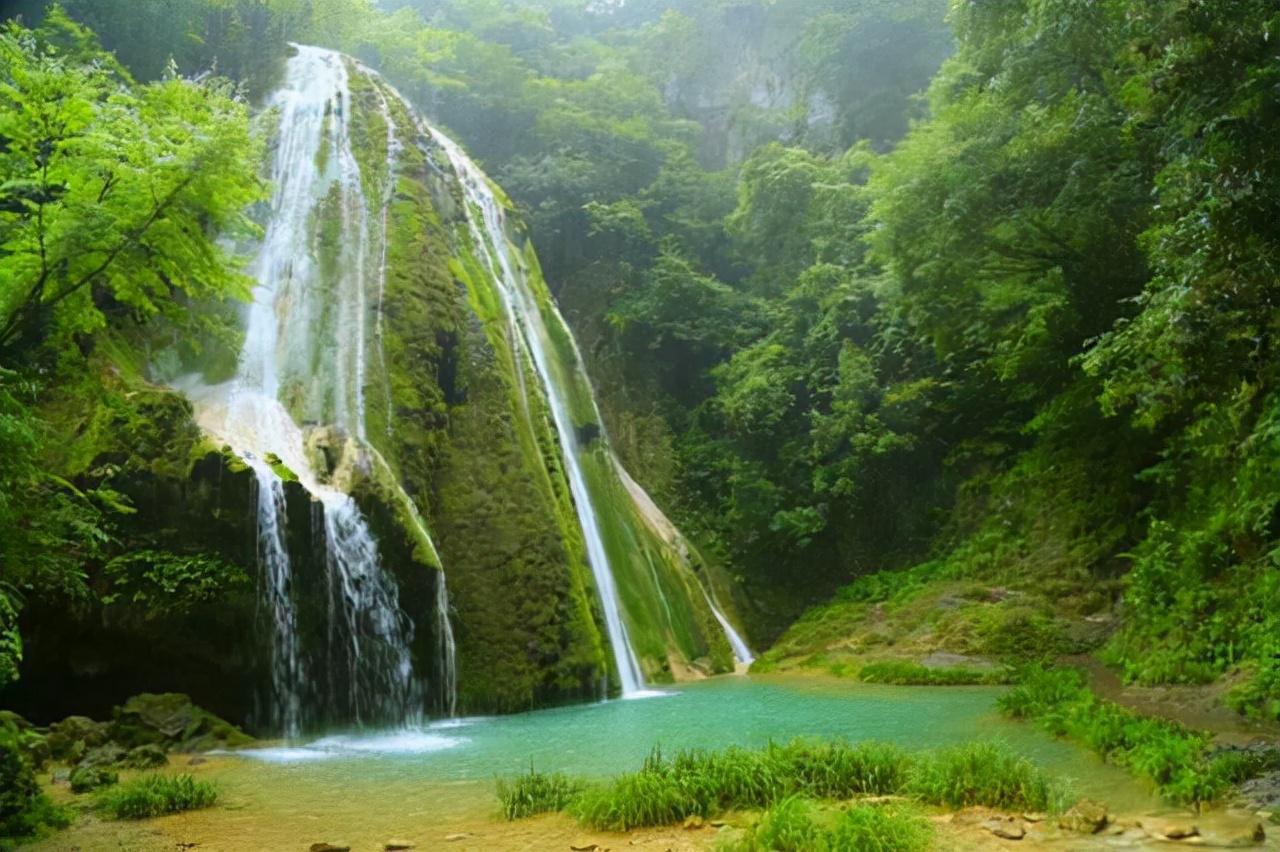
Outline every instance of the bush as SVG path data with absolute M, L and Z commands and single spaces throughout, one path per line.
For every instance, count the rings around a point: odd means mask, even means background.
M 924 802 L 955 808 L 975 806 L 1055 812 L 1065 809 L 1066 792 L 1050 780 L 1047 775 L 1028 760 L 991 743 L 979 743 L 943 750 L 921 761 L 913 773 L 907 789 Z
M 31 763 L 23 754 L 22 745 L 12 731 L 0 730 L 0 838 L 27 837 L 41 833 L 46 827 L 62 827 L 70 823 L 66 811 L 54 806 L 41 790 Z
M 579 796 L 584 785 L 560 773 L 547 774 L 538 772 L 531 767 L 528 773 L 511 780 L 500 779 L 498 783 L 498 795 L 504 817 L 508 820 L 516 820 L 541 813 L 563 811 Z
M 218 795 L 215 787 L 211 783 L 198 781 L 189 775 L 163 775 L 151 774 L 106 791 L 101 797 L 100 806 L 116 819 L 141 819 L 209 807 L 215 803 Z

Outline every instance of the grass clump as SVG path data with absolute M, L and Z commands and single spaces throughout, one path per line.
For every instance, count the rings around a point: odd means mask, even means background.
M 1058 812 L 1066 808 L 1065 793 L 1045 773 L 1028 760 L 991 743 L 976 743 L 943 750 L 929 756 L 918 764 L 907 786 L 907 790 L 924 802 L 958 809 L 977 805 L 1000 808 Z
M 680 823 L 690 817 L 708 818 L 730 810 L 775 808 L 790 799 L 845 800 L 866 796 L 905 795 L 930 803 L 960 807 L 973 804 L 1034 810 L 1059 810 L 1065 794 L 1032 764 L 996 745 L 980 745 L 917 756 L 889 744 L 797 741 L 786 745 L 771 744 L 763 749 L 728 748 L 722 751 L 683 751 L 670 760 L 655 749 L 638 771 L 620 776 L 607 783 L 588 786 L 564 779 L 553 785 L 530 776 L 499 784 L 499 795 L 509 819 L 551 809 L 552 795 L 541 795 L 544 788 L 562 792 L 559 809 L 567 810 L 585 825 L 598 830 L 624 831 L 639 827 Z M 794 804 L 777 813 L 777 821 L 790 820 L 806 806 Z M 514 792 L 520 784 L 530 789 L 529 802 L 537 798 L 537 807 L 524 805 Z
M 929 848 L 932 832 L 931 826 L 918 812 L 908 807 L 880 804 L 859 803 L 841 811 L 825 810 L 813 801 L 799 797 L 789 797 L 764 813 L 754 829 L 744 837 L 725 846 L 736 852 L 756 852 L 763 849 L 772 852 L 844 852 L 849 849 L 870 852 L 916 852 Z
M 983 670 L 964 667 L 953 667 L 931 668 L 912 661 L 881 661 L 867 664 L 858 671 L 858 679 L 867 683 L 919 686 L 970 685 L 986 685 L 1005 684 L 1013 682 L 1013 672 L 1007 668 Z
M 498 779 L 498 796 L 504 817 L 508 820 L 516 820 L 542 813 L 562 811 L 573 803 L 583 790 L 583 784 L 561 773 L 540 773 L 531 767 L 529 772 L 510 780 Z
M 198 781 L 190 775 L 166 775 L 150 774 L 111 789 L 102 794 L 99 805 L 115 819 L 141 819 L 209 807 L 216 802 L 218 795 L 216 788 L 211 783 Z
M 1254 757 L 1235 753 L 1209 754 L 1209 737 L 1171 721 L 1142 716 L 1111 702 L 1099 698 L 1086 686 L 1082 674 L 1074 669 L 1045 669 L 1037 667 L 1025 671 L 1021 683 L 999 699 L 1003 712 L 1016 718 L 1037 720 L 1053 734 L 1077 740 L 1108 760 L 1128 768 L 1151 781 L 1166 800 L 1179 805 L 1198 804 L 1218 799 L 1235 785 L 1264 769 Z

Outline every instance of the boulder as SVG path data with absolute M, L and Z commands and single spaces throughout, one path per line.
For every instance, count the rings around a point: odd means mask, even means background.
M 86 767 L 82 765 L 75 768 L 71 773 L 69 779 L 71 790 L 76 793 L 85 793 L 118 783 L 118 774 L 110 769 L 99 766 Z
M 1096 834 L 1105 828 L 1108 824 L 1110 819 L 1106 805 L 1084 798 L 1059 818 L 1058 823 L 1061 828 L 1066 830 L 1084 834 Z
M 90 769 L 111 767 L 120 764 L 126 756 L 126 750 L 113 743 L 108 743 L 92 749 L 83 755 L 77 764 L 78 768 Z
M 164 749 L 156 745 L 148 744 L 135 747 L 127 753 L 120 763 L 124 767 L 134 769 L 146 769 L 159 767 L 168 764 L 168 759 Z
M 124 706 L 116 708 L 109 730 L 111 739 L 129 748 L 145 745 L 155 745 L 167 750 L 186 752 L 206 751 L 217 748 L 232 748 L 249 744 L 253 740 L 233 725 L 194 705 L 188 696 L 178 693 L 142 694 L 129 699 Z
M 104 744 L 107 740 L 106 725 L 82 716 L 72 716 L 51 725 L 46 739 L 53 759 L 74 763 L 79 761 L 88 750 Z

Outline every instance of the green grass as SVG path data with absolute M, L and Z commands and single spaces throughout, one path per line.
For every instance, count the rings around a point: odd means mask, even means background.
M 583 784 L 560 773 L 539 773 L 531 767 L 529 772 L 510 780 L 502 779 L 498 781 L 498 795 L 503 815 L 508 820 L 515 820 L 546 812 L 555 812 L 565 809 L 578 797 L 582 790 Z
M 142 819 L 213 806 L 219 794 L 211 783 L 198 781 L 189 775 L 166 775 L 150 774 L 111 789 L 101 795 L 99 806 L 116 819 Z
M 858 803 L 842 811 L 824 810 L 819 803 L 800 797 L 789 797 L 762 814 L 759 822 L 746 836 L 729 842 L 722 847 L 733 852 L 844 852 L 849 849 L 870 852 L 916 852 L 929 848 L 932 832 L 930 824 L 913 808 L 896 805 Z
M 1055 811 L 1065 804 L 1065 791 L 1031 763 L 996 745 L 977 745 L 931 753 L 913 754 L 889 744 L 797 741 L 786 745 L 772 744 L 762 749 L 731 748 L 720 751 L 683 751 L 669 759 L 656 749 L 639 769 L 602 784 L 586 785 L 558 776 L 529 775 L 499 783 L 499 798 L 509 819 L 553 809 L 567 810 L 586 826 L 599 830 L 624 831 L 639 827 L 676 824 L 690 817 L 708 818 L 728 811 L 775 808 L 792 797 L 839 801 L 865 796 L 904 795 L 926 803 L 957 807 L 976 805 Z
M 987 685 L 1012 683 L 1014 679 L 1014 672 L 1009 668 L 987 669 L 976 669 L 964 667 L 931 668 L 912 661 L 882 661 L 867 664 L 858 671 L 858 680 L 868 683 L 921 686 L 966 685 Z
M 1059 812 L 1068 805 L 1063 789 L 1032 763 L 1000 746 L 988 743 L 976 743 L 943 750 L 931 755 L 919 763 L 905 789 L 922 801 L 955 809 L 979 805 L 996 808 Z
M 1164 798 L 1175 805 L 1198 804 L 1219 799 L 1238 783 L 1267 769 L 1267 757 L 1231 752 L 1215 755 L 1209 753 L 1210 737 L 1171 721 L 1141 716 L 1112 702 L 1098 698 L 1088 689 L 1080 672 L 1072 669 L 1046 669 L 1035 667 L 1024 672 L 1021 683 L 999 699 L 1003 712 L 1016 718 L 1036 720 L 1054 734 L 1079 741 L 1109 761 L 1125 767 L 1152 782 Z

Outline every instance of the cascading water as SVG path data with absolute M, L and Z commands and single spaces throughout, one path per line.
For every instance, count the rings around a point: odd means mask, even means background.
M 358 444 L 365 439 L 364 394 L 370 293 L 380 298 L 385 270 L 385 215 L 374 216 L 364 190 L 350 132 L 351 93 L 345 61 L 338 53 L 300 46 L 288 64 L 285 82 L 269 104 L 279 115 L 279 135 L 272 166 L 274 190 L 266 233 L 251 270 L 256 280 L 237 377 L 225 386 L 190 388 L 201 424 L 249 462 L 258 478 L 259 554 L 272 627 L 272 722 L 288 737 L 297 734 L 308 708 L 321 707 L 328 720 L 360 724 L 407 722 L 422 716 L 423 695 L 412 665 L 413 622 L 400 609 L 397 585 L 382 566 L 376 541 L 354 500 L 316 473 L 297 419 L 330 425 L 327 441 Z M 323 533 L 328 628 L 322 668 L 305 677 L 295 608 L 294 569 L 287 544 L 284 489 L 276 461 L 294 473 L 320 509 L 315 524 Z M 442 574 L 437 581 L 442 657 L 438 664 L 446 689 L 441 701 L 452 711 L 455 701 L 454 649 Z M 389 187 L 377 202 L 384 207 L 391 195 Z M 323 222 L 338 230 L 324 233 Z
M 486 177 L 454 141 L 433 128 L 431 133 L 446 153 L 463 188 L 468 204 L 467 217 L 476 249 L 497 281 L 508 316 L 520 325 L 517 342 L 530 357 L 544 387 L 561 447 L 573 499 L 586 545 L 588 560 L 596 583 L 624 698 L 644 694 L 645 682 L 622 615 L 620 599 L 603 540 L 599 520 L 581 465 L 578 435 L 570 413 L 568 396 L 551 364 L 549 335 L 536 296 L 530 288 L 522 262 L 512 256 L 507 240 L 503 210 L 489 186 Z

